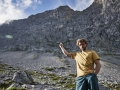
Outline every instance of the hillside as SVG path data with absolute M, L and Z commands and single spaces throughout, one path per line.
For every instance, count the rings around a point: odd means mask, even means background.
M 25 19 L 11 21 L 9 24 L 2 24 L 0 27 L 0 49 L 3 50 L 13 50 L 17 51 L 24 50 L 36 50 L 48 52 L 55 51 L 55 52 L 59 50 L 58 47 L 59 42 L 63 42 L 68 50 L 78 50 L 78 49 L 75 45 L 76 39 L 81 38 L 86 38 L 89 43 L 89 48 L 97 51 L 101 53 L 120 53 L 119 48 L 120 50 L 120 12 L 120 4 L 119 0 L 107 0 L 102 2 L 102 0 L 95 0 L 93 4 L 89 7 L 83 11 L 75 11 L 70 8 L 67 6 L 61 6 L 53 10 L 46 11 L 42 13 L 39 13 L 35 15 L 32 15 Z M 13 37 L 9 38 L 5 38 L 8 37 L 5 35 L 10 35 Z
M 3 87 L 5 88 L 9 86 L 13 86 L 11 85 L 11 81 L 13 84 L 13 74 L 16 72 L 25 71 L 29 72 L 32 76 L 35 82 L 39 84 L 34 84 L 26 85 L 25 82 L 25 78 L 24 80 L 22 79 L 23 84 L 27 86 L 24 88 L 30 88 L 28 89 L 21 89 L 24 90 L 75 90 L 75 84 L 76 72 L 76 68 L 75 61 L 70 58 L 64 57 L 60 58 L 54 55 L 54 53 L 39 53 L 34 51 L 30 52 L 26 51 L 20 51 L 16 52 L 8 51 L 6 52 L 0 52 L 0 90 L 5 90 L 7 89 L 2 89 Z M 101 60 L 101 62 L 100 60 L 102 66 L 100 71 L 98 75 L 96 76 L 98 77 L 100 90 L 120 90 L 120 76 L 119 78 L 120 72 L 120 63 L 117 65 L 107 62 L 103 61 L 105 60 L 109 60 L 112 61 L 117 60 L 120 56 L 112 56 L 108 55 L 110 56 L 100 56 Z M 21 84 L 17 84 L 17 87 L 21 88 Z M 17 80 L 20 81 L 21 81 L 20 77 L 18 76 Z M 43 88 L 45 89 L 41 89 L 41 87 Z M 25 77 L 24 75 L 22 78 Z M 40 84 L 40 86 L 38 85 Z M 15 88 L 14 90 L 16 90 Z

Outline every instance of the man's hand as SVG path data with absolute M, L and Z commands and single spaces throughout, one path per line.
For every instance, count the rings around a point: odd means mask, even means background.
M 61 49 L 64 55 L 67 56 L 71 57 L 71 53 L 68 53 L 66 49 L 64 47 L 62 43 L 60 43 L 59 46 Z
M 64 46 L 63 45 L 61 42 L 59 45 L 60 48 Z

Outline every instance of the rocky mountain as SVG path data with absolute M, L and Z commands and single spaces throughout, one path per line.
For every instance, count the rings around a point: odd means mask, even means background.
M 66 49 L 71 50 L 77 50 L 79 49 L 75 46 L 76 44 L 76 40 L 79 38 L 84 38 L 88 40 L 89 46 L 88 48 L 96 50 L 99 52 L 106 53 L 120 53 L 119 48 L 120 50 L 120 12 L 120 4 L 119 0 L 95 0 L 91 6 L 86 9 L 82 11 L 75 11 L 70 8 L 71 7 L 65 6 L 61 6 L 53 10 L 46 11 L 42 13 L 39 13 L 35 15 L 32 15 L 25 19 L 15 20 L 8 23 L 5 23 L 0 26 L 0 49 L 15 50 L 37 50 L 50 52 L 59 50 L 58 44 L 62 41 Z M 7 37 L 8 35 L 12 37 Z

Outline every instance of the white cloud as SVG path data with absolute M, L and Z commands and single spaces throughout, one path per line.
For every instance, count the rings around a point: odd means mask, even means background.
M 93 2 L 95 0 L 75 0 L 75 7 L 71 7 L 75 10 L 77 10 L 81 11 L 85 9 L 90 6 Z
M 0 24 L 4 23 L 6 21 L 12 20 L 25 18 L 29 16 L 29 15 L 26 14 L 25 10 L 30 7 L 30 8 L 34 9 L 33 10 L 37 8 L 38 4 L 42 4 L 42 0 L 0 0 Z M 93 3 L 94 0 L 75 0 L 75 5 L 74 5 L 70 3 L 69 4 L 69 0 L 68 1 L 67 3 L 67 1 L 63 0 L 57 0 L 57 2 L 51 2 L 54 4 L 50 7 L 55 8 L 57 8 L 59 6 L 64 5 L 66 4 L 72 8 L 72 9 L 81 11 L 86 8 Z
M 33 0 L 34 4 L 33 2 L 32 7 L 34 10 L 37 8 L 36 2 L 38 4 L 42 4 L 42 1 L 40 0 Z
M 41 4 L 43 2 L 40 0 L 34 0 L 35 3 Z
M 37 4 L 41 4 L 42 3 L 41 0 L 16 0 L 16 4 L 15 2 L 12 2 L 12 0 L 0 0 L 0 24 L 4 23 L 6 21 L 10 20 L 19 19 L 26 18 L 28 16 L 25 12 L 25 8 L 26 9 L 29 7 L 35 8 L 33 7 Z
M 21 9 L 25 9 L 31 5 L 32 3 L 32 1 L 30 0 L 17 0 L 16 2 L 18 3 L 15 4 L 17 8 Z

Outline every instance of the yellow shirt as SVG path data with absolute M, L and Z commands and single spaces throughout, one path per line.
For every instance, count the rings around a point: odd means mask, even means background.
M 72 59 L 75 59 L 76 60 L 77 70 L 77 77 L 86 75 L 87 74 L 93 73 L 94 71 L 94 62 L 95 60 L 99 60 L 99 58 L 95 51 L 91 50 L 86 50 L 88 51 L 76 52 L 71 53 L 72 57 Z

